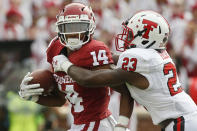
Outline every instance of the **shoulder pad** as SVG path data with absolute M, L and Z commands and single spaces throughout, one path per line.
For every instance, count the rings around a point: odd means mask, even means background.
M 128 71 L 132 71 L 141 73 L 144 72 L 150 72 L 152 68 L 159 64 L 161 64 L 161 59 L 156 51 L 152 49 L 146 49 L 136 48 L 132 48 L 134 49 L 130 49 L 124 52 L 120 55 L 119 60 L 117 66 L 119 68 L 121 68 Z
M 60 53 L 60 52 L 64 46 L 61 44 L 58 38 L 59 37 L 54 37 L 56 38 L 52 39 L 50 43 L 46 52 L 47 54 L 47 60 L 50 64 L 52 62 L 52 58 Z
M 53 38 L 50 42 L 48 46 L 49 49 L 50 47 L 50 46 L 56 42 L 58 40 L 59 40 L 57 36 Z

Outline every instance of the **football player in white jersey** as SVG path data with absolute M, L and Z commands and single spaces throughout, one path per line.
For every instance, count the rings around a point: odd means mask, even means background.
M 80 84 L 90 88 L 101 86 L 111 86 L 111 87 L 125 83 L 131 95 L 137 102 L 145 107 L 150 114 L 154 125 L 161 125 L 162 130 L 169 131 L 197 131 L 197 107 L 189 95 L 184 92 L 179 81 L 174 63 L 166 51 L 166 44 L 168 40 L 170 29 L 166 20 L 158 13 L 151 11 L 142 11 L 137 13 L 132 17 L 122 24 L 123 30 L 122 34 L 118 34 L 116 38 L 116 50 L 124 52 L 119 57 L 116 69 L 112 70 L 106 69 L 96 71 L 92 71 L 75 66 L 70 62 L 68 61 L 66 57 L 60 55 L 55 57 L 57 63 L 54 71 L 65 71 L 76 81 Z M 63 58 L 67 62 L 61 62 Z M 117 128 L 123 129 L 124 126 Z

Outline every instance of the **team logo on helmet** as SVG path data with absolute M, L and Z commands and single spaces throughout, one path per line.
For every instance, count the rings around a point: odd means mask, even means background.
M 142 23 L 147 25 L 144 25 L 144 29 L 146 29 L 146 30 L 144 34 L 143 36 L 142 34 L 142 37 L 148 39 L 149 38 L 149 34 L 151 30 L 152 32 L 154 28 L 157 28 L 158 24 L 152 21 L 145 19 L 143 19 Z

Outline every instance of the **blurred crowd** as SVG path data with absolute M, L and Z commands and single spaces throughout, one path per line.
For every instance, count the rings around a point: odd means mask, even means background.
M 31 47 L 31 58 L 18 63 L 16 61 L 10 62 L 13 56 L 9 56 L 4 53 L 0 53 L 0 99 L 0 126 L 0 130 L 21 131 L 25 126 L 27 131 L 43 131 L 48 130 L 59 131 L 64 130 L 69 128 L 70 122 L 72 122 L 72 117 L 69 112 L 69 104 L 66 104 L 64 108 L 46 108 L 30 102 L 26 102 L 22 103 L 17 94 L 17 86 L 19 86 L 20 81 L 27 71 L 30 71 L 39 68 L 46 68 L 49 66 L 46 61 L 46 56 L 45 51 L 50 41 L 56 35 L 56 16 L 65 5 L 72 2 L 80 2 L 91 6 L 96 18 L 96 23 L 97 27 L 95 31 L 94 37 L 99 40 L 103 41 L 112 51 L 116 53 L 114 45 L 114 38 L 116 34 L 121 33 L 121 23 L 133 15 L 136 11 L 143 10 L 153 10 L 162 14 L 166 19 L 168 21 L 171 28 L 171 34 L 167 49 L 176 64 L 181 83 L 184 88 L 192 97 L 197 104 L 197 95 L 196 97 L 197 89 L 197 0 L 39 0 L 0 0 L 0 41 L 16 41 L 33 40 Z M 114 100 L 111 100 L 111 106 L 112 110 L 114 109 L 112 105 Z M 117 99 L 117 95 L 115 92 L 116 97 L 112 96 L 112 97 Z M 23 116 L 26 119 L 22 119 Z

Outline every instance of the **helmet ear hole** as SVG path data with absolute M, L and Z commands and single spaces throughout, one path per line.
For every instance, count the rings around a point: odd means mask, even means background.
M 166 43 L 168 41 L 168 37 L 164 37 L 163 42 L 164 43 Z
M 159 25 L 159 34 L 161 34 L 161 27 Z

